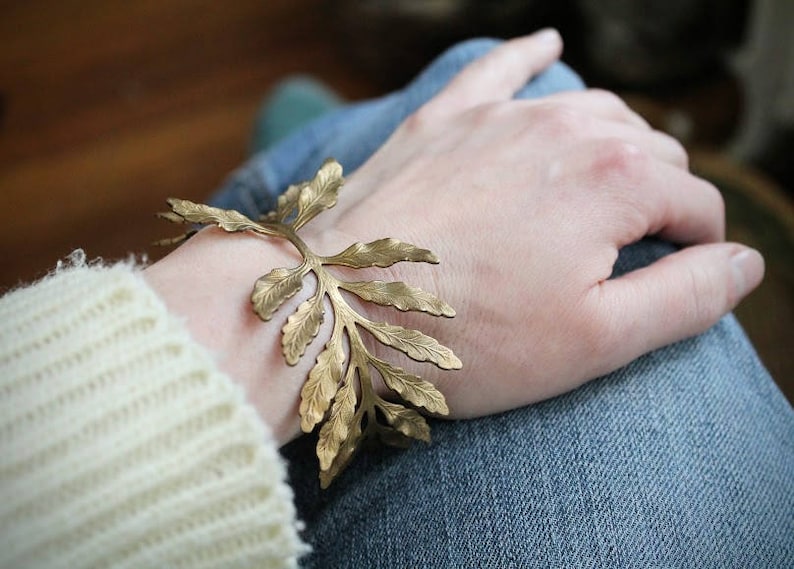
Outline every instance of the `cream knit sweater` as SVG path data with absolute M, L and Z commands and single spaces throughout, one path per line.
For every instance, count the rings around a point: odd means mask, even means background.
M 193 342 L 182 323 L 170 314 L 132 266 L 88 267 L 80 255 L 34 286 L 13 291 L 0 300 L 0 568 L 185 567 L 294 567 L 305 546 L 300 542 L 292 496 L 274 439 L 235 385 L 217 369 L 212 357 Z

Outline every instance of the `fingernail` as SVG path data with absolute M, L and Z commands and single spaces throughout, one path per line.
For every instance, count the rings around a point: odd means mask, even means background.
M 533 34 L 535 40 L 541 43 L 552 44 L 557 44 L 561 42 L 561 37 L 559 33 L 556 29 L 552 28 L 545 28 L 538 31 Z
M 738 297 L 742 298 L 758 286 L 763 278 L 765 268 L 763 256 L 756 250 L 749 248 L 743 248 L 732 255 L 730 259 L 734 276 L 735 287 Z

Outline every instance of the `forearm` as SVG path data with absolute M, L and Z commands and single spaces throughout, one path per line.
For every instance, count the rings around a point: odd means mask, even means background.
M 250 297 L 253 286 L 257 279 L 278 267 L 292 267 L 300 263 L 300 257 L 287 241 L 262 237 L 247 233 L 228 234 L 212 227 L 200 232 L 160 261 L 143 271 L 144 278 L 165 302 L 170 312 L 183 318 L 193 337 L 215 357 L 219 367 L 244 389 L 248 399 L 272 430 L 279 444 L 285 444 L 300 434 L 298 410 L 301 388 L 315 359 L 307 355 L 294 367 L 286 364 L 281 351 L 281 329 L 286 318 L 308 294 L 305 290 L 288 300 L 270 322 L 264 322 L 253 312 Z M 314 285 L 307 281 L 304 288 L 309 289 Z

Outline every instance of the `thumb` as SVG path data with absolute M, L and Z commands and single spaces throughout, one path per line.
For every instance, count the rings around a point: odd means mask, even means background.
M 602 322 L 608 322 L 604 335 L 609 343 L 608 349 L 615 367 L 621 366 L 647 352 L 705 331 L 731 310 L 762 281 L 764 270 L 764 261 L 760 252 L 736 243 L 718 243 L 689 247 L 665 257 L 648 266 L 599 285 L 599 308 Z

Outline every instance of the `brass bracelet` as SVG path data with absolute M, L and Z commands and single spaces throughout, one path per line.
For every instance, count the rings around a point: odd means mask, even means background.
M 314 254 L 297 234 L 298 230 L 321 212 L 334 206 L 344 181 L 341 164 L 329 158 L 312 180 L 291 186 L 278 200 L 276 209 L 254 221 L 234 210 L 226 210 L 175 198 L 167 200 L 172 211 L 158 215 L 175 223 L 214 224 L 228 232 L 250 231 L 265 236 L 282 238 L 291 242 L 304 259 L 298 267 L 273 269 L 255 282 L 251 297 L 254 312 L 264 321 L 269 321 L 282 304 L 301 290 L 304 276 L 313 271 L 317 280 L 317 289 L 310 298 L 301 303 L 282 328 L 282 351 L 287 363 L 295 366 L 318 333 L 324 318 L 324 297 L 328 297 L 334 316 L 332 332 L 302 388 L 300 406 L 301 428 L 306 434 L 321 424 L 316 450 L 320 466 L 320 484 L 325 489 L 346 468 L 364 441 L 375 437 L 389 445 L 406 446 L 414 439 L 430 442 L 430 428 L 418 410 L 445 416 L 449 411 L 443 395 L 430 382 L 376 357 L 366 348 L 361 336 L 362 328 L 383 345 L 397 349 L 416 361 L 432 363 L 444 370 L 461 369 L 462 363 L 451 350 L 423 333 L 384 322 L 374 322 L 357 313 L 343 297 L 342 289 L 366 301 L 407 311 L 420 311 L 436 316 L 454 317 L 455 313 L 451 306 L 431 294 L 401 282 L 364 281 L 352 282 L 338 279 L 325 266 L 334 265 L 357 269 L 372 267 L 384 268 L 401 261 L 439 263 L 438 259 L 431 251 L 391 238 L 381 239 L 368 243 L 355 243 L 336 255 L 325 257 Z M 387 401 L 375 393 L 372 383 L 372 369 L 379 374 L 386 386 L 397 394 L 407 406 Z M 163 240 L 157 244 L 175 244 L 189 238 L 195 230 L 176 238 Z M 356 391 L 356 379 L 359 387 L 360 402 Z M 345 354 L 344 339 L 349 347 Z

